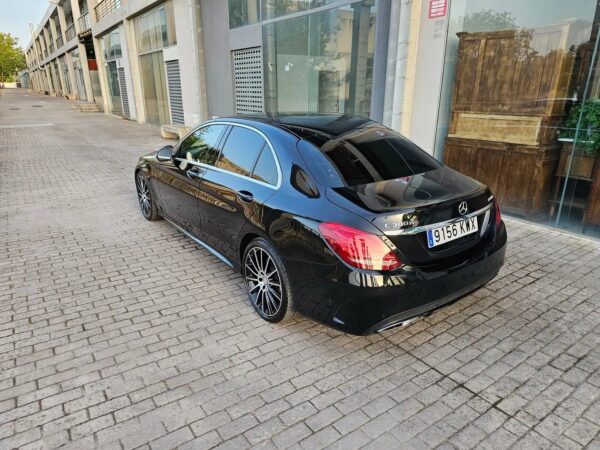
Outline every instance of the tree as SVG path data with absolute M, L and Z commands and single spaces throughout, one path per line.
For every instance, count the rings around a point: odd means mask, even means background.
M 501 11 L 486 10 L 483 10 L 466 15 L 464 19 L 463 30 L 469 32 L 489 32 L 493 31 L 513 29 L 517 28 L 516 24 L 516 20 L 509 11 L 499 12 Z
M 0 82 L 9 82 L 14 80 L 18 71 L 26 67 L 26 61 L 22 49 L 17 46 L 18 42 L 17 38 L 7 33 L 0 32 Z

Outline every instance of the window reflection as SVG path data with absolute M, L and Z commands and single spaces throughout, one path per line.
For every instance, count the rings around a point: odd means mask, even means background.
M 228 0 L 229 12 L 229 24 L 230 28 L 235 28 L 246 25 L 257 23 L 260 19 L 260 0 Z
M 341 0 L 263 0 L 262 4 L 264 19 L 270 19 L 279 17 L 327 5 Z
M 265 140 L 257 133 L 245 128 L 234 126 L 228 136 L 220 155 L 216 165 L 223 169 L 249 177 L 252 172 L 255 162 L 261 150 L 266 144 Z
M 208 125 L 199 129 L 186 138 L 181 144 L 178 153 L 178 157 L 187 160 L 211 165 L 214 164 L 219 152 L 217 146 L 222 134 L 227 126 L 223 125 Z M 186 168 L 188 163 L 182 162 L 182 169 Z
M 160 124 L 171 123 L 168 105 L 168 99 L 165 75 L 165 67 L 162 49 L 167 46 L 176 45 L 175 27 L 172 0 L 166 3 L 135 19 L 135 30 L 138 49 L 140 56 L 140 69 L 146 118 L 147 123 Z
M 320 112 L 349 113 L 368 117 L 370 112 L 375 36 L 375 10 L 373 1 L 362 1 L 338 8 L 265 25 L 263 36 L 264 50 L 265 108 L 269 113 L 286 112 Z M 263 14 L 283 3 L 267 1 L 268 5 L 263 4 Z M 287 2 L 298 7 L 314 2 Z

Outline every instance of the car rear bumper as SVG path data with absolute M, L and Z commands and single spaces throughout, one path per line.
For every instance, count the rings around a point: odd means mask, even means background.
M 426 315 L 443 306 L 451 303 L 482 286 L 495 277 L 504 263 L 506 244 L 506 234 L 503 226 L 499 238 L 485 252 L 474 256 L 460 265 L 444 271 L 430 272 L 410 268 L 391 275 L 369 274 L 362 271 L 354 271 L 345 266 L 334 270 L 330 267 L 314 267 L 309 271 L 306 266 L 291 270 L 297 310 L 342 331 L 352 334 L 363 335 L 378 332 L 400 325 L 413 318 Z M 304 274 L 301 280 L 294 280 L 294 274 Z

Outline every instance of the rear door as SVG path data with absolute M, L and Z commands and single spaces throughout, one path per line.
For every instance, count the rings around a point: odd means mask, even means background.
M 237 238 L 243 226 L 251 217 L 255 217 L 258 223 L 262 221 L 264 204 L 275 192 L 280 182 L 280 171 L 274 150 L 263 134 L 249 127 L 233 124 L 222 146 L 220 154 L 214 165 L 207 167 L 201 182 L 202 193 L 199 204 L 201 219 L 207 243 L 227 257 L 237 259 Z
M 166 215 L 180 226 L 195 236 L 201 238 L 202 232 L 198 210 L 198 199 L 201 195 L 200 186 L 200 179 L 205 170 L 201 165 L 214 162 L 218 154 L 218 144 L 228 126 L 223 124 L 209 124 L 196 130 L 184 139 L 176 149 L 174 161 L 161 163 L 161 171 L 158 177 L 159 181 L 159 188 L 163 209 Z

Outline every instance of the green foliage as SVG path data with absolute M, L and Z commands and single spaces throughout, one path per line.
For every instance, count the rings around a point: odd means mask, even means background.
M 583 151 L 583 153 L 590 155 L 596 155 L 600 147 L 600 99 L 586 100 L 583 104 L 572 107 L 560 133 L 561 137 L 574 139 L 578 126 L 579 130 L 577 138 L 577 148 Z M 581 114 L 581 123 L 578 123 Z
M 482 10 L 467 15 L 464 19 L 463 30 L 469 32 L 488 32 L 502 30 L 517 29 L 516 20 L 509 11 L 502 12 L 490 10 Z
M 24 69 L 26 66 L 26 62 L 24 54 L 21 48 L 17 47 L 18 39 L 7 33 L 0 32 L 0 82 L 8 82 L 14 80 L 18 71 Z

